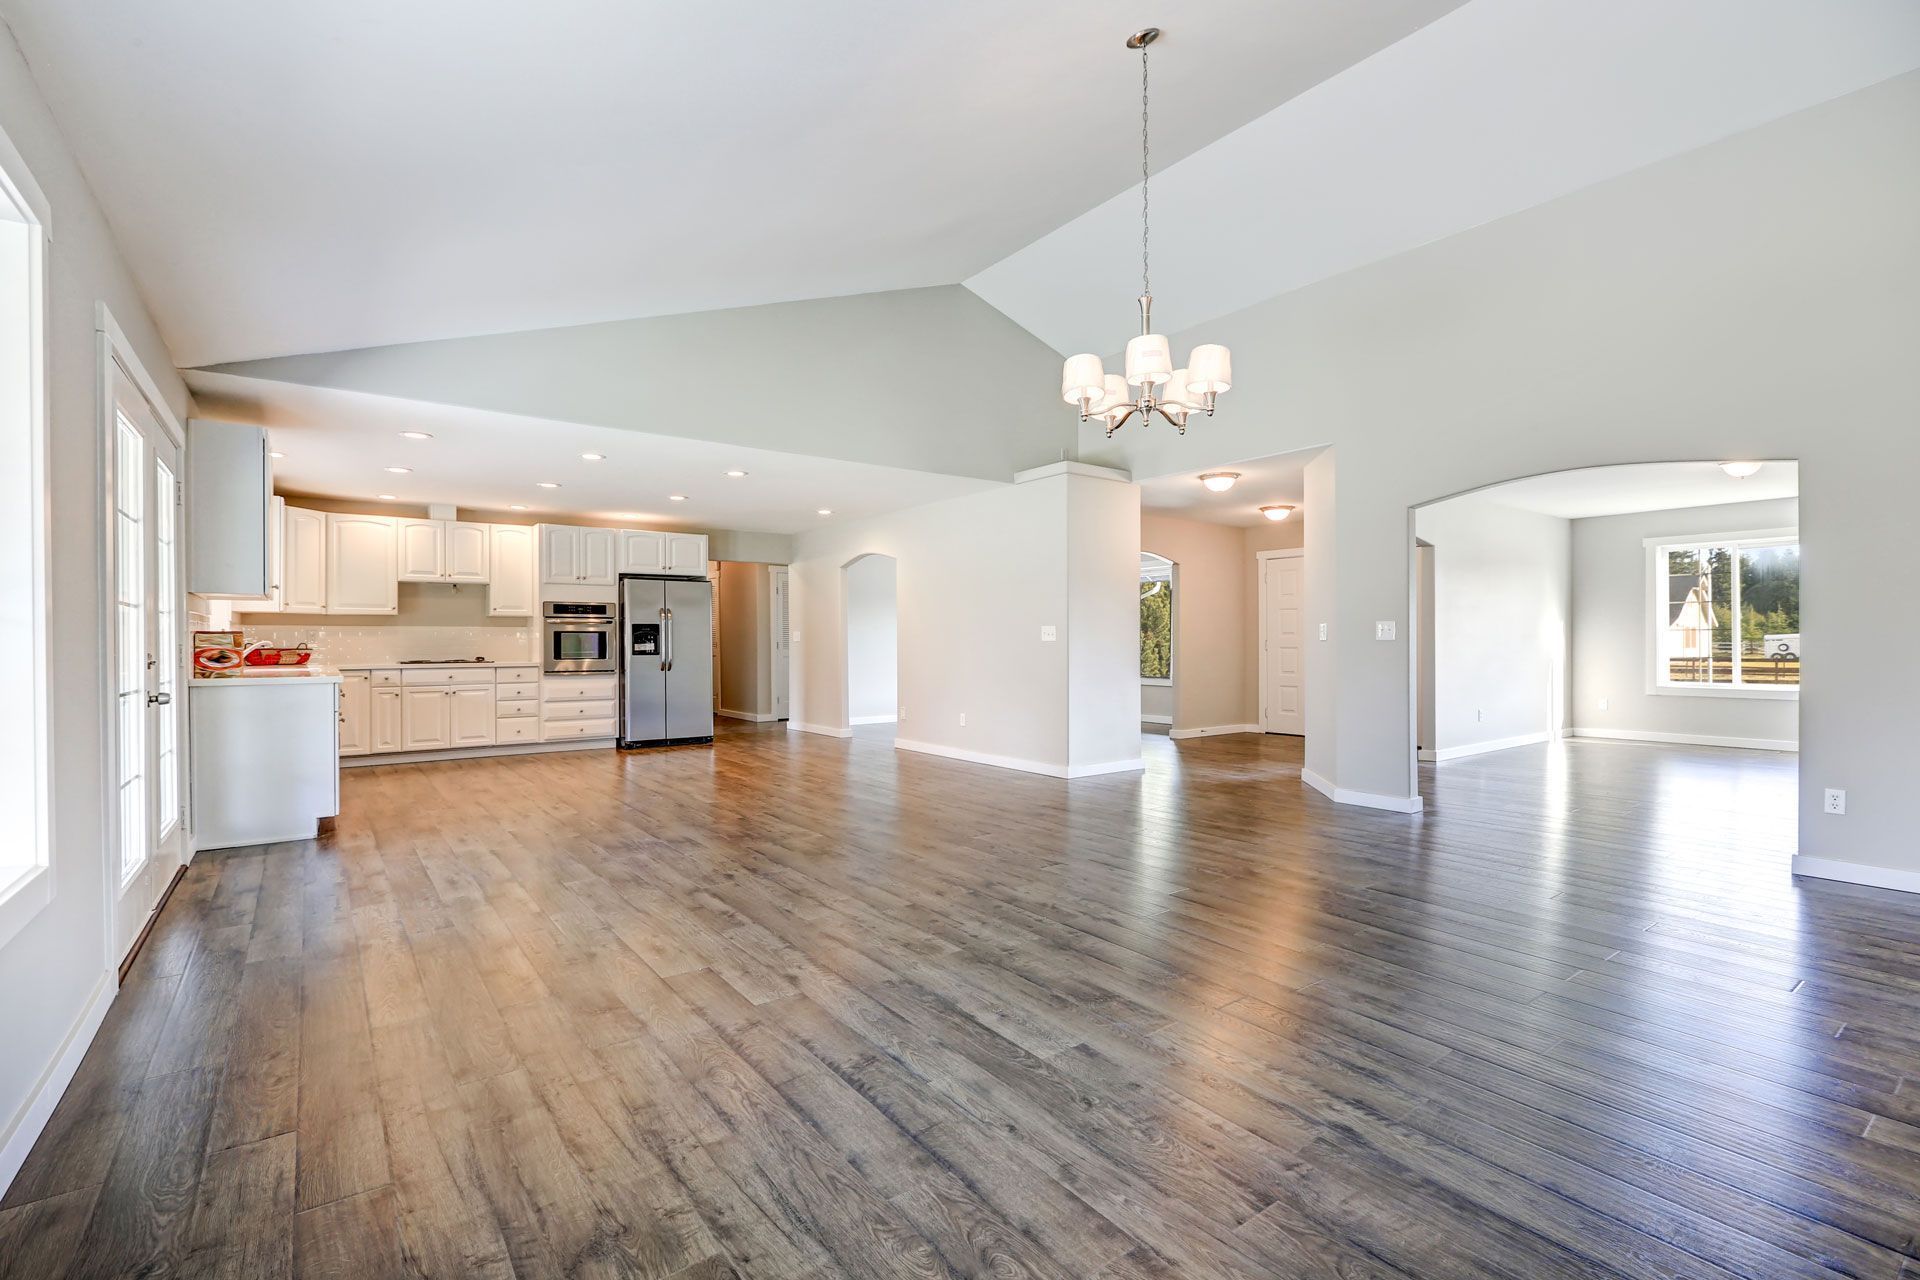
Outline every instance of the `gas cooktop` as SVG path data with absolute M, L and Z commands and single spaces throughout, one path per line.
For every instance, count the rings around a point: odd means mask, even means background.
M 473 657 L 471 658 L 419 659 L 400 660 L 400 665 L 440 665 L 463 664 L 483 664 L 492 661 L 483 657 Z

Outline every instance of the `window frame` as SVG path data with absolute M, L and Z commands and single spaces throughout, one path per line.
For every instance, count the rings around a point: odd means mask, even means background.
M 1138 677 L 1141 686 L 1170 687 L 1174 684 L 1173 674 L 1177 669 L 1177 620 L 1173 611 L 1177 606 L 1177 585 L 1178 563 L 1169 558 L 1153 552 L 1142 550 L 1142 558 L 1151 557 L 1164 563 L 1167 570 L 1166 584 L 1169 595 L 1168 628 L 1168 677 L 1151 677 L 1139 672 Z M 1143 562 L 1137 586 L 1149 581 Z
M 1801 686 L 1676 683 L 1662 676 L 1661 637 L 1666 628 L 1667 596 L 1667 554 L 1672 550 L 1722 546 L 1734 552 L 1732 617 L 1737 630 L 1739 623 L 1739 555 L 1746 550 L 1800 544 L 1800 532 L 1796 527 L 1696 534 L 1677 534 L 1644 538 L 1646 572 L 1646 691 L 1649 695 L 1767 700 L 1798 700 Z M 1740 673 L 1737 641 L 1734 646 L 1736 678 Z
M 8 220 L 26 227 L 26 442 L 25 494 L 12 493 L 23 501 L 27 528 L 26 565 L 30 619 L 24 639 L 32 654 L 26 666 L 31 703 L 27 733 L 29 803 L 6 819 L 9 829 L 0 844 L 20 852 L 0 865 L 0 948 L 8 944 L 53 902 L 54 888 L 48 630 L 51 602 L 48 470 L 50 346 L 49 264 L 52 229 L 51 207 L 22 155 L 0 128 L 0 201 L 12 209 Z

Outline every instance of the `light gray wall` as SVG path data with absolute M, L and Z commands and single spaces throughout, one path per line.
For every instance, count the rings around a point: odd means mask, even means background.
M 1571 521 L 1502 506 L 1485 496 L 1468 496 L 1420 508 L 1415 517 L 1415 536 L 1433 547 L 1434 748 L 1440 759 L 1520 738 L 1557 737 L 1565 727 L 1571 603 Z
M 848 679 L 848 713 L 854 723 L 888 720 L 895 716 L 897 679 L 897 611 L 896 564 L 890 557 L 876 555 L 859 559 L 845 569 L 846 583 Z
M 1578 729 L 1684 735 L 1738 740 L 1749 743 L 1794 743 L 1798 737 L 1798 702 L 1787 700 L 1647 693 L 1649 604 L 1645 538 L 1798 527 L 1798 501 L 1787 499 L 1584 519 L 1572 522 L 1574 580 L 1573 671 L 1573 725 Z
M 1150 684 L 1142 682 L 1140 692 L 1142 717 L 1158 717 L 1154 723 L 1164 722 L 1171 726 L 1176 702 L 1174 684 Z
M 1193 436 L 1123 431 L 1109 448 L 1084 432 L 1090 459 L 1130 467 L 1140 479 L 1323 444 L 1338 458 L 1338 510 L 1308 472 L 1310 623 L 1329 621 L 1334 640 L 1308 643 L 1308 767 L 1356 791 L 1411 797 L 1411 655 L 1403 644 L 1373 641 L 1374 620 L 1407 618 L 1411 604 L 1409 507 L 1521 476 L 1601 464 L 1755 457 L 1800 459 L 1805 615 L 1823 643 L 1808 655 L 1801 711 L 1801 853 L 1920 872 L 1906 806 L 1920 689 L 1884 678 L 1886 636 L 1920 633 L 1920 596 L 1883 590 L 1886 548 L 1903 545 L 1910 524 L 1912 475 L 1920 457 L 1920 379 L 1911 371 L 1920 333 L 1920 82 L 1916 72 L 1475 230 L 1270 301 L 1174 339 L 1228 343 L 1235 353 L 1236 385 L 1203 428 L 1207 454 L 1195 456 Z M 1822 815 L 1821 788 L 1849 788 L 1848 815 Z
M 0 1053 L 0 1145 L 11 1139 L 30 1100 L 96 993 L 110 991 L 104 913 L 106 775 L 101 730 L 108 716 L 101 697 L 101 549 L 96 302 L 105 301 L 179 420 L 188 417 L 188 395 L 160 341 L 83 175 L 48 111 L 11 36 L 0 23 L 0 123 L 50 202 L 52 225 L 49 265 L 49 357 L 48 544 L 50 551 L 50 681 L 53 899 L 0 953 L 0 1025 L 6 1032 Z
M 1038 340 L 959 284 L 927 288 L 220 365 L 221 372 L 929 471 L 1007 481 L 1018 470 L 1058 460 L 1073 445 L 1075 421 L 1058 399 L 1059 357 Z M 990 411 L 961 390 L 968 369 L 987 370 L 998 395 Z

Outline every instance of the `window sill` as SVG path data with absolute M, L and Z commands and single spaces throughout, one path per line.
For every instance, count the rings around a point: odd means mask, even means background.
M 4 947 L 50 903 L 52 895 L 52 876 L 47 866 L 24 867 L 0 868 L 0 947 Z
M 1140 682 L 1143 686 L 1166 687 L 1171 687 L 1173 683 L 1172 678 L 1152 678 L 1142 677 Z
M 1752 686 L 1707 686 L 1695 687 L 1673 686 L 1655 686 L 1648 689 L 1649 694 L 1657 696 L 1670 696 L 1794 701 L 1798 699 L 1799 688 L 1772 688 Z

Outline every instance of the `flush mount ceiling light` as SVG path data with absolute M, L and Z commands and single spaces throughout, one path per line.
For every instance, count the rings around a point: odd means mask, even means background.
M 1215 472 L 1201 474 L 1198 479 L 1209 491 L 1219 493 L 1229 491 L 1240 476 L 1239 473 L 1225 472 Z
M 587 452 L 580 455 L 581 459 L 592 462 L 596 462 L 605 460 L 605 455 L 593 452 Z
M 1279 522 L 1288 519 L 1295 510 L 1294 506 L 1273 504 L 1261 506 L 1259 510 L 1266 519 L 1273 522 Z
M 669 494 L 669 501 L 678 502 L 682 502 L 687 500 L 687 495 L 683 494 Z
M 820 516 L 829 516 L 833 513 L 831 509 L 822 508 L 817 510 L 816 514 Z
M 418 441 L 432 439 L 432 434 L 423 431 L 410 430 L 397 433 L 403 438 Z
M 1730 477 L 1737 479 L 1743 479 L 1751 476 L 1756 473 L 1762 468 L 1763 464 L 1759 462 L 1751 462 L 1731 461 L 1718 464 L 1724 473 Z
M 537 486 L 546 489 L 557 489 L 562 486 L 556 482 L 537 482 Z
M 748 475 L 747 471 L 739 469 L 732 469 L 723 473 L 729 478 L 742 478 Z
M 392 474 L 411 474 L 412 468 L 404 466 L 388 466 L 383 469 Z
M 1149 140 L 1148 47 L 1162 32 L 1150 27 L 1135 33 L 1126 42 L 1128 48 L 1140 50 L 1142 97 L 1142 291 L 1138 299 L 1142 331 L 1125 346 L 1125 375 L 1107 374 L 1098 355 L 1080 354 L 1068 358 L 1063 367 L 1062 396 L 1066 403 L 1078 406 L 1082 423 L 1098 418 L 1104 421 L 1108 438 L 1136 412 L 1144 426 L 1156 412 L 1184 435 L 1186 422 L 1193 413 L 1214 414 L 1217 396 L 1231 388 L 1231 357 L 1227 347 L 1210 343 L 1194 347 L 1186 367 L 1173 369 L 1168 338 L 1152 331 L 1149 255 Z

